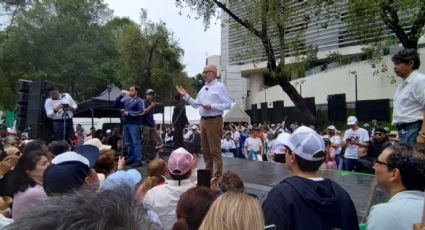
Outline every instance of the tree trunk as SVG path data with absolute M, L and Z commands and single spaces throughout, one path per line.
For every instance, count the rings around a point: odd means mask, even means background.
M 318 125 L 318 122 L 316 118 L 312 112 L 309 108 L 308 105 L 292 84 L 290 84 L 290 83 L 285 76 L 276 76 L 277 79 L 281 88 L 288 96 L 294 104 L 296 108 L 297 108 L 307 121 L 309 124 Z

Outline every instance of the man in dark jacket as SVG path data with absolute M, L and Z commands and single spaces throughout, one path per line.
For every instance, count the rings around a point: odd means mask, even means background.
M 186 124 L 188 124 L 188 119 L 186 115 L 185 105 L 185 101 L 182 99 L 180 94 L 176 93 L 174 96 L 175 106 L 173 112 L 172 120 L 174 127 L 173 137 L 174 147 L 176 149 L 184 146 L 183 137 L 183 131 L 185 127 Z
M 294 176 L 286 178 L 269 192 L 262 206 L 264 213 L 266 225 L 276 225 L 276 229 L 342 229 L 346 230 L 359 228 L 355 206 L 348 193 L 334 181 L 322 177 L 318 174 L 318 170 L 324 159 L 325 153 L 325 147 L 323 139 L 313 130 L 305 126 L 301 126 L 286 140 L 284 144 L 287 149 L 285 156 L 286 163 Z
M 142 99 L 139 96 L 140 92 L 140 88 L 135 86 L 131 86 L 128 91 L 122 91 L 121 95 L 115 99 L 115 107 L 120 108 L 122 112 L 123 127 L 124 137 L 125 144 L 127 148 L 127 160 L 126 164 L 131 164 L 133 168 L 141 165 L 142 157 L 141 158 L 140 134 L 141 114 L 144 108 Z
M 145 159 L 148 162 L 152 160 L 156 157 L 156 148 L 158 136 L 157 136 L 155 120 L 154 119 L 154 112 L 153 108 L 155 107 L 155 102 L 153 101 L 155 97 L 155 93 L 152 89 L 148 89 L 145 93 L 144 108 L 142 115 L 141 127 L 142 135 L 142 153 Z

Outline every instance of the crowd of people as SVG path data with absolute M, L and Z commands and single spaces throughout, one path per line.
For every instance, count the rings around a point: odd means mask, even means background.
M 425 98 L 423 87 L 417 92 L 415 86 L 408 85 L 408 80 L 425 82 L 424 75 L 415 71 L 419 66 L 419 60 L 416 50 L 403 50 L 393 56 L 396 74 L 407 81 L 396 93 L 394 120 L 399 136 L 385 128 L 375 127 L 370 130 L 361 127 L 355 116 L 349 116 L 346 123 L 349 128 L 342 133 L 332 124 L 323 131 L 297 123 L 289 124 L 223 124 L 222 115 L 224 110 L 230 108 L 230 100 L 225 86 L 217 80 L 217 68 L 212 65 L 205 66 L 203 72 L 206 83 L 195 98 L 191 97 L 182 86 L 176 86 L 175 101 L 177 105 L 173 117 L 174 130 L 165 135 L 166 142 L 172 142 L 170 155 L 162 159 L 156 151 L 159 135 L 152 117 L 155 105 L 153 90 L 146 90 L 144 99 L 140 98 L 141 90 L 136 86 L 131 86 L 115 99 L 115 106 L 121 109 L 123 128 L 103 131 L 92 130 L 88 135 L 78 124 L 73 132 L 72 116 L 76 106 L 69 94 L 60 93 L 56 87 L 49 88 L 50 97 L 45 104 L 47 115 L 52 119 L 53 141 L 47 143 L 38 139 L 32 140 L 7 130 L 4 125 L 0 125 L 0 228 L 13 230 L 30 229 L 209 229 L 259 230 L 264 229 L 360 229 L 358 212 L 350 194 L 336 182 L 321 175 L 320 169 L 346 170 L 375 174 L 376 183 L 388 193 L 390 200 L 371 207 L 366 223 L 367 229 L 424 229 L 420 222 L 423 214 L 425 182 L 425 126 L 423 116 L 424 100 L 418 102 L 415 96 L 407 107 L 402 101 L 403 95 L 408 95 L 410 91 L 421 94 L 418 98 Z M 281 163 L 290 170 L 291 175 L 281 175 L 284 179 L 270 190 L 262 204 L 252 195 L 245 193 L 244 182 L 235 171 L 223 171 L 223 161 L 225 157 Z M 186 103 L 198 108 L 201 118 L 199 125 L 189 125 L 183 116 Z M 202 153 L 206 169 L 198 169 L 197 153 Z M 407 113 L 414 103 L 419 103 L 422 109 Z M 139 171 L 140 167 L 146 167 L 145 176 Z
M 291 126 L 290 132 L 284 128 L 275 129 L 277 136 L 266 134 L 264 146 L 268 146 L 268 141 L 281 143 L 281 153 L 259 153 L 250 148 L 250 144 L 243 144 L 246 156 L 252 155 L 252 160 L 265 155 L 274 162 L 280 154 L 293 175 L 284 179 L 270 191 L 262 205 L 253 196 L 244 193 L 244 184 L 237 172 L 227 171 L 221 176 L 212 178 L 209 186 L 198 185 L 197 155 L 181 147 L 174 149 L 167 160 L 156 157 L 148 163 L 146 175 L 141 175 L 140 171 L 126 166 L 124 157 L 117 157 L 115 150 L 95 137 L 88 139 L 81 145 L 73 147 L 66 141 L 54 141 L 47 144 L 40 140 L 19 140 L 2 132 L 2 151 L 0 167 L 1 223 L 5 229 L 113 229 L 265 229 L 309 229 L 313 227 L 319 229 L 359 229 L 359 223 L 356 208 L 348 192 L 334 181 L 320 176 L 319 168 L 329 166 L 329 154 L 333 144 L 330 140 L 337 133 L 331 125 L 324 137 L 308 126 Z M 412 229 L 413 224 L 420 222 L 424 202 L 425 174 L 425 148 L 388 141 L 377 147 L 369 146 L 374 151 L 378 151 L 377 158 L 373 158 L 372 166 L 378 185 L 382 186 L 391 198 L 388 202 L 373 206 L 367 220 L 367 229 Z M 262 142 L 254 126 L 242 131 L 250 134 L 248 138 Z M 234 143 L 225 145 L 223 157 L 234 157 Z M 223 140 L 231 141 L 238 127 L 233 127 L 228 131 L 224 131 Z M 377 128 L 374 132 L 385 134 L 385 130 Z M 360 156 L 363 147 L 358 147 Z

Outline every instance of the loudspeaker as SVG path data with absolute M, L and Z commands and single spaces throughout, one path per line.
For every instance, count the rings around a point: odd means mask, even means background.
M 346 100 L 345 94 L 337 94 L 333 95 L 328 95 L 328 120 L 331 121 L 345 121 L 347 117 Z
M 273 103 L 273 107 L 272 111 L 274 112 L 270 113 L 272 116 L 272 122 L 275 123 L 281 123 L 283 121 L 284 117 L 284 101 L 274 101 Z
M 357 101 L 356 104 L 356 112 L 357 118 L 361 121 L 370 121 L 375 119 L 379 121 L 385 121 L 390 122 L 390 100 L 388 99 L 382 99 L 378 100 L 365 100 Z
M 257 106 L 257 104 L 252 104 L 251 107 L 251 123 L 258 123 L 259 121 L 259 116 Z
M 316 116 L 316 112 L 315 97 L 308 97 L 304 98 L 305 101 L 306 102 L 309 109 L 313 114 L 315 116 Z
M 21 131 L 25 130 L 28 126 L 27 125 L 28 103 L 29 99 L 29 91 L 32 81 L 28 80 L 20 79 L 17 81 L 16 90 L 17 99 L 16 112 L 16 128 Z
M 44 106 L 45 101 L 48 96 L 47 88 L 54 85 L 59 88 L 61 88 L 58 84 L 42 80 L 39 80 L 31 82 L 29 93 L 29 98 L 27 119 L 27 123 L 29 127 L 29 135 L 30 139 L 41 139 L 47 142 L 51 140 L 52 133 L 51 132 L 51 120 L 47 118 L 46 113 Z

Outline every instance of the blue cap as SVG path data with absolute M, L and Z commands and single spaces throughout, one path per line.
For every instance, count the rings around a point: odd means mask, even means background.
M 107 190 L 112 189 L 118 186 L 125 185 L 129 186 L 131 188 L 135 188 L 142 178 L 140 172 L 135 169 L 131 169 L 126 171 L 120 170 L 108 176 L 104 182 L 102 186 L 102 189 Z
M 69 162 L 65 162 L 58 164 L 50 164 L 44 173 L 43 178 L 43 187 L 47 195 L 62 194 L 71 192 L 77 190 L 81 187 L 84 182 L 86 177 L 90 174 L 90 168 L 85 164 L 81 162 L 77 161 L 71 161 Z
M 80 146 L 79 146 L 74 149 L 75 151 L 76 152 L 88 159 L 89 163 L 89 167 L 93 167 L 95 164 L 98 158 L 100 153 L 99 149 L 95 146 L 91 145 L 82 145 Z

